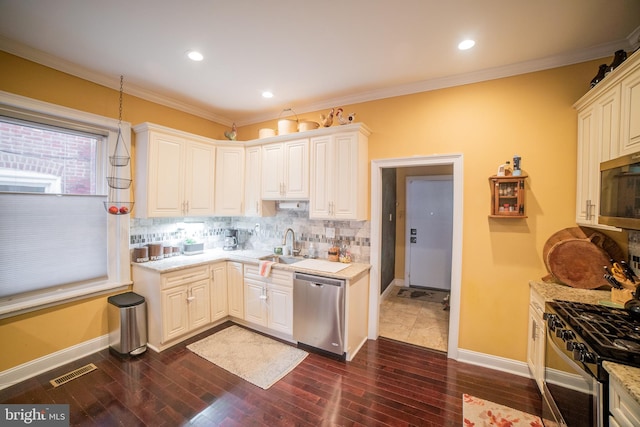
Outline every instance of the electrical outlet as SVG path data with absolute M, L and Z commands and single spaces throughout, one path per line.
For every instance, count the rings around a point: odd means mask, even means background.
M 326 238 L 330 239 L 334 239 L 335 237 L 335 228 L 331 228 L 327 227 L 326 229 L 325 227 L 325 232 Z

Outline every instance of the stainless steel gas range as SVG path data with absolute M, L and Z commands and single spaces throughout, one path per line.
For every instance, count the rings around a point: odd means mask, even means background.
M 596 427 L 608 427 L 608 375 L 602 364 L 604 360 L 640 367 L 640 321 L 634 319 L 624 310 L 600 305 L 558 300 L 546 303 L 545 316 L 547 327 L 547 339 L 543 394 L 543 421 L 547 427 L 559 426 L 578 427 L 592 426 Z

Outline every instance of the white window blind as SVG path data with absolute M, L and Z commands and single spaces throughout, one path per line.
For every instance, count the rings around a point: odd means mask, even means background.
M 108 155 L 113 152 L 121 129 L 125 146 L 130 149 L 130 124 L 116 120 L 0 91 L 0 123 L 23 124 L 46 136 L 52 131 L 96 140 L 96 144 L 76 144 L 77 150 L 50 152 L 37 144 L 37 139 L 30 135 L 23 143 L 7 134 L 12 130 L 6 127 L 0 129 L 0 174 L 0 319 L 10 316 L 107 292 L 123 290 L 131 284 L 129 252 L 129 215 L 109 215 L 105 210 L 103 202 L 107 200 L 106 174 L 109 166 Z M 96 152 L 92 158 L 83 147 Z M 16 168 L 12 162 L 22 161 L 22 166 Z M 62 162 L 63 166 L 56 169 L 55 162 Z M 22 167 L 34 163 L 37 167 Z M 87 176 L 87 168 L 94 172 Z M 45 194 L 50 191 L 58 194 Z
M 65 196 L 42 194 L 22 194 L 0 193 L 0 278 L 0 299 L 5 299 L 20 294 L 48 288 L 63 287 L 70 284 L 79 285 L 83 283 L 107 279 L 107 217 L 103 206 L 106 196 Z

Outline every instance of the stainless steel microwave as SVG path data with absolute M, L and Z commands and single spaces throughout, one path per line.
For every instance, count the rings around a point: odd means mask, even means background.
M 600 202 L 599 223 L 626 229 L 640 230 L 640 153 L 635 153 L 604 162 L 600 164 Z

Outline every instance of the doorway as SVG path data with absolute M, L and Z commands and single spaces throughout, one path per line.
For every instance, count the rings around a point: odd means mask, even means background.
M 451 240 L 453 220 L 453 178 L 448 175 L 437 175 L 435 176 L 408 176 L 406 181 L 405 274 L 405 286 L 411 287 L 428 288 L 450 291 L 451 286 L 451 254 L 452 244 Z
M 416 157 L 376 160 L 372 160 L 371 173 L 371 257 L 369 313 L 369 339 L 377 339 L 379 335 L 379 316 L 380 310 L 382 253 L 381 255 L 382 239 L 382 177 L 384 169 L 432 166 L 448 166 L 452 167 L 453 187 L 453 206 L 451 242 L 451 289 L 449 301 L 449 332 L 447 340 L 447 350 L 448 358 L 458 359 L 458 335 L 459 331 L 462 245 L 463 173 L 463 154 L 452 154 Z

